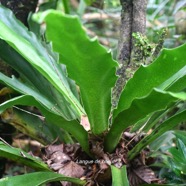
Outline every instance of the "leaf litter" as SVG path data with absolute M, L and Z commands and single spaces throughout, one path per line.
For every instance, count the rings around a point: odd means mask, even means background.
M 147 159 L 148 149 L 143 150 L 140 155 L 131 161 L 130 162 L 127 158 L 128 151 L 132 149 L 143 137 L 144 136 L 138 136 L 134 133 L 130 133 L 127 131 L 125 131 L 122 136 L 121 140 L 114 152 L 110 154 L 104 151 L 103 142 L 104 136 L 95 136 L 91 134 L 89 136 L 89 141 L 91 152 L 94 158 L 89 157 L 82 149 L 79 144 L 66 144 L 48 145 L 42 149 L 43 156 L 43 160 L 47 163 L 50 168 L 56 172 L 63 175 L 82 179 L 83 180 L 87 180 L 87 186 L 111 186 L 112 180 L 110 165 L 113 165 L 120 168 L 124 165 L 127 165 L 127 169 L 130 186 L 137 186 L 141 184 L 148 184 L 155 183 L 159 184 L 164 182 L 158 178 L 155 173 L 146 163 Z M 73 183 L 66 182 L 62 181 L 60 185 L 67 186 L 73 186 Z

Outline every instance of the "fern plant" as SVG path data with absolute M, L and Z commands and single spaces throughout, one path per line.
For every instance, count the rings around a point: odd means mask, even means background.
M 186 62 L 184 56 L 186 45 L 173 49 L 163 49 L 159 57 L 149 66 L 141 66 L 127 83 L 123 90 L 117 107 L 113 113 L 112 123 L 109 123 L 111 108 L 111 92 L 117 79 L 116 73 L 117 61 L 113 60 L 110 52 L 95 39 L 90 39 L 76 16 L 66 15 L 53 9 L 34 15 L 34 20 L 46 27 L 45 36 L 41 37 L 31 32 L 20 22 L 14 16 L 10 10 L 0 6 L 0 57 L 16 70 L 20 76 L 9 77 L 0 72 L 0 81 L 8 87 L 1 89 L 1 96 L 8 95 L 9 99 L 1 103 L 0 110 L 2 119 L 5 123 L 9 123 L 23 132 L 45 145 L 49 145 L 58 137 L 63 143 L 52 150 L 53 146 L 46 146 L 47 165 L 41 160 L 28 154 L 20 149 L 13 148 L 1 139 L 0 148 L 0 156 L 18 161 L 35 169 L 35 173 L 0 179 L 0 185 L 6 185 L 12 183 L 16 185 L 40 185 L 54 181 L 61 181 L 65 185 L 67 181 L 82 185 L 93 185 L 97 184 L 118 186 L 137 185 L 145 183 L 155 185 L 161 183 L 161 180 L 157 179 L 153 171 L 146 164 L 147 146 L 167 131 L 171 130 L 181 122 L 186 120 L 186 110 L 184 109 L 162 120 L 169 110 L 173 109 L 179 102 L 186 100 L 185 86 L 186 76 Z M 24 106 L 34 106 L 40 111 L 36 114 L 26 111 Z M 51 158 L 54 153 L 57 157 L 56 162 Z

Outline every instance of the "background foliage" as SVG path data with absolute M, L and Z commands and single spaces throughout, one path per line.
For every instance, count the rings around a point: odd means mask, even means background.
M 119 24 L 120 6 L 118 1 L 101 1 L 97 2 L 85 1 L 67 1 L 45 1 L 40 6 L 39 12 L 30 17 L 28 22 L 31 32 L 15 19 L 12 13 L 1 7 L 0 12 L 0 25 L 1 31 L 0 52 L 1 58 L 19 73 L 11 77 L 0 72 L 0 81 L 8 86 L 1 89 L 1 100 L 0 111 L 3 124 L 10 124 L 20 131 L 45 145 L 50 144 L 57 138 L 59 143 L 62 141 L 69 144 L 78 142 L 89 157 L 105 158 L 105 152 L 113 153 L 109 160 L 116 156 L 120 144 L 120 139 L 126 138 L 124 131 L 130 131 L 133 137 L 128 139 L 125 151 L 128 157 L 122 161 L 130 167 L 128 171 L 128 178 L 131 186 L 142 183 L 152 183 L 154 178 L 149 178 L 154 172 L 145 165 L 141 163 L 136 172 L 132 162 L 138 155 L 145 154 L 142 160 L 153 159 L 152 167 L 157 167 L 156 173 L 160 179 L 166 178 L 166 183 L 185 184 L 186 146 L 185 133 L 179 130 L 184 129 L 186 117 L 185 104 L 186 97 L 185 90 L 186 73 L 184 53 L 186 49 L 186 45 L 178 46 L 185 42 L 185 29 L 180 28 L 185 24 L 184 0 L 176 1 L 151 0 L 148 5 L 147 14 L 147 36 L 151 42 L 157 43 L 161 29 L 165 27 L 169 28 L 168 34 L 165 40 L 164 46 L 171 49 L 163 49 L 159 57 L 149 66 L 141 66 L 134 75 L 127 83 L 122 93 L 119 104 L 113 115 L 113 122 L 109 123 L 111 104 L 111 90 L 117 78 L 115 74 L 117 65 L 111 54 L 116 59 L 117 40 L 119 32 Z M 0 180 L 0 184 L 6 184 L 10 182 L 17 183 L 31 179 L 35 181 L 34 185 L 40 185 L 52 181 L 68 181 L 83 185 L 85 181 L 74 178 L 53 173 L 49 167 L 41 160 L 31 156 L 20 148 L 15 148 L 9 145 L 1 138 L 0 150 L 1 156 L 24 164 L 38 171 L 45 171 Z M 111 166 L 112 185 L 128 185 L 126 166 L 121 167 L 118 161 Z M 149 144 L 150 153 L 146 154 L 146 148 Z M 93 148 L 100 149 L 99 153 L 93 152 Z M 141 178 L 137 180 L 133 179 L 136 175 Z M 52 10 L 44 11 L 53 8 L 62 12 Z M 97 36 L 100 43 L 94 37 Z M 176 127 L 177 131 L 171 131 Z M 141 175 L 142 169 L 145 175 Z M 85 117 L 86 122 L 82 121 Z M 44 33 L 46 28 L 46 36 Z

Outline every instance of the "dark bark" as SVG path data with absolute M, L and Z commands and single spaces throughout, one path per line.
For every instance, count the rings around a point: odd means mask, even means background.
M 145 35 L 146 27 L 146 14 L 147 0 L 133 0 L 133 16 L 132 29 L 132 33 L 134 33 L 138 32 L 142 34 L 143 35 Z M 143 58 L 143 53 L 139 48 L 135 46 L 135 39 L 131 36 L 132 43 L 131 48 L 132 48 L 130 60 L 130 64 L 136 62 L 134 59 L 134 55 L 137 54 L 138 54 L 138 62 L 142 60 Z
M 146 14 L 147 0 L 120 0 L 122 8 L 121 14 L 121 18 L 120 35 L 118 47 L 118 59 L 120 63 L 126 66 L 127 65 L 131 62 L 131 54 L 133 49 L 135 48 L 133 39 L 132 34 L 132 33 L 137 32 L 144 34 L 145 34 L 146 24 Z
M 0 3 L 4 6 L 12 10 L 16 17 L 27 26 L 28 24 L 27 25 L 27 20 L 29 12 L 35 12 L 36 7 L 37 7 L 38 0 L 0 0 Z
M 145 34 L 146 28 L 146 14 L 147 0 L 133 0 L 133 16 L 132 31 L 135 32 L 139 32 L 143 34 Z
M 149 0 L 120 0 L 121 6 L 122 6 L 121 17 L 120 36 L 118 44 L 118 60 L 120 64 L 120 66 L 117 72 L 119 76 L 119 77 L 114 88 L 113 87 L 112 96 L 112 103 L 111 120 L 112 118 L 112 111 L 117 107 L 120 96 L 124 86 L 126 82 L 130 77 L 132 73 L 134 64 L 132 64 L 136 62 L 134 59 L 135 54 L 138 53 L 138 60 L 142 59 L 143 57 L 142 51 L 138 51 L 140 50 L 135 46 L 135 41 L 133 38 L 132 34 L 136 32 L 138 32 L 142 34 L 145 34 L 146 24 L 146 13 L 147 1 Z
M 131 50 L 131 43 L 132 43 L 131 39 L 132 31 L 133 13 L 133 2 L 130 0 L 128 0 L 124 1 L 122 0 L 120 1 L 122 6 L 121 17 L 120 35 L 118 46 L 118 59 L 121 64 L 125 63 L 129 63 Z

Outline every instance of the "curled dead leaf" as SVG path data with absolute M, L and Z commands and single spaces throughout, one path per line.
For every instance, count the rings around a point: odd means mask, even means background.
M 90 130 L 90 124 L 87 116 L 86 115 L 82 115 L 81 118 L 81 122 L 80 123 L 84 128 L 87 132 L 88 131 Z

